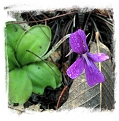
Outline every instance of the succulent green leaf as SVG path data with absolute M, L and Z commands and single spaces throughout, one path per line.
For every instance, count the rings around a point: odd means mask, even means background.
M 60 78 L 56 80 L 56 77 L 54 76 L 54 72 L 52 73 L 49 68 L 50 68 L 46 63 L 41 61 L 42 62 L 39 62 L 32 64 L 29 65 L 24 67 L 24 68 L 29 75 L 31 79 L 33 87 L 33 91 L 34 93 L 42 95 L 43 94 L 46 87 L 52 87 L 54 89 L 59 88 L 57 87 L 61 86 L 61 80 L 62 82 L 61 78 Z M 61 77 L 61 74 L 56 66 L 52 67 L 55 68 L 55 73 L 59 72 L 58 73 Z
M 43 62 L 44 61 L 40 62 L 40 66 L 41 66 L 45 69 L 49 71 L 55 78 L 56 83 L 57 87 L 60 87 L 61 85 L 62 78 L 62 74 L 61 73 L 57 67 L 57 66 L 50 62 L 47 61 Z
M 9 45 L 13 48 L 14 51 L 16 46 L 18 40 L 20 37 L 24 32 L 23 28 L 19 25 L 17 24 L 13 24 L 9 22 L 6 23 L 5 32 L 6 40 Z
M 34 53 L 41 57 L 46 53 L 50 45 L 51 41 L 51 30 L 48 26 L 42 25 L 36 25 L 32 27 L 23 34 L 20 38 L 17 44 L 16 49 L 16 55 L 17 59 L 21 65 L 24 65 L 38 61 L 42 61 L 41 60 L 32 54 L 26 51 L 27 50 L 29 50 Z
M 32 93 L 32 83 L 29 77 L 25 71 L 21 68 L 15 68 L 15 69 L 9 72 L 9 90 L 8 95 L 9 101 L 12 105 L 14 103 L 23 104 L 28 100 Z
M 10 46 L 10 45 L 7 44 L 6 47 L 7 52 L 6 55 L 8 59 L 8 63 L 9 71 L 15 68 L 15 66 L 19 66 L 18 67 L 20 66 L 15 57 L 14 51 L 13 50 Z

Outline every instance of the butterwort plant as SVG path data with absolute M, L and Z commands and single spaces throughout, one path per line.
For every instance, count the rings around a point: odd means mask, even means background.
M 26 30 L 25 30 L 19 25 L 15 24 L 11 22 L 7 22 L 6 24 L 5 31 L 5 40 L 6 38 L 5 45 L 6 55 L 8 63 L 7 66 L 9 70 L 8 74 L 9 78 L 8 87 L 8 95 L 9 103 L 12 104 L 16 103 L 20 105 L 22 105 L 27 102 L 31 95 L 34 93 L 38 95 L 43 95 L 46 87 L 50 87 L 54 89 L 55 89 L 61 86 L 62 79 L 62 75 L 60 71 L 57 66 L 52 63 L 48 61 L 44 61 L 42 58 L 47 52 L 50 46 L 51 42 L 51 31 L 50 27 L 45 25 L 39 24 L 40 25 L 35 25 Z
M 108 56 L 103 53 L 94 54 L 90 53 L 86 42 L 86 35 L 83 30 L 79 29 L 78 30 L 70 35 L 69 41 L 71 48 L 71 50 L 69 54 L 68 55 L 72 52 L 74 52 L 78 54 L 79 56 L 77 60 L 68 68 L 66 72 L 69 77 L 73 79 L 77 78 L 83 71 L 84 70 L 85 70 L 87 82 L 90 87 L 91 87 L 99 83 L 105 82 L 104 81 L 104 75 L 102 73 L 97 67 L 94 62 L 101 62 L 106 60 L 109 59 L 109 56 Z

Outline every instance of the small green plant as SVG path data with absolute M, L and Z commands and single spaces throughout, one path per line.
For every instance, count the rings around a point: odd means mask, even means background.
M 55 89 L 61 86 L 62 77 L 61 73 L 58 69 L 53 63 L 45 61 L 42 60 L 44 56 L 48 50 L 51 42 L 51 30 L 48 26 L 42 25 L 36 25 L 25 31 L 23 29 L 20 25 L 16 24 L 14 24 L 11 22 L 7 22 L 6 25 L 5 29 L 6 43 L 5 42 L 7 60 L 8 64 L 9 74 L 8 93 L 8 95 L 9 103 L 14 104 L 14 103 L 23 104 L 28 100 L 32 93 L 33 92 L 37 94 L 41 95 L 44 93 L 44 89 L 48 86 L 53 87 L 51 88 Z M 35 54 L 38 55 L 39 56 L 34 56 L 36 55 Z M 36 53 L 34 54 L 31 53 Z

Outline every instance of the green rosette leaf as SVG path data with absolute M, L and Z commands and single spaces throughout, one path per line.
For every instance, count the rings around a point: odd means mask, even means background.
M 29 75 L 31 79 L 33 87 L 33 92 L 37 94 L 41 95 L 43 94 L 46 87 L 52 87 L 54 89 L 59 88 L 57 87 L 61 86 L 61 83 L 62 79 L 61 74 L 57 67 L 56 66 L 52 64 L 53 66 L 54 71 L 52 72 L 52 65 L 51 68 L 46 64 L 46 63 L 42 61 L 40 62 L 39 62 L 32 64 L 29 65 L 24 67 L 24 68 Z M 56 78 L 55 74 L 59 75 L 58 76 L 58 78 Z M 47 62 L 48 64 L 50 63 L 48 62 Z M 49 72 L 50 68 L 51 70 L 51 72 L 50 70 Z
M 21 68 L 15 68 L 15 69 L 9 72 L 9 90 L 8 94 L 9 102 L 12 104 L 17 103 L 21 105 L 22 104 L 23 104 L 28 100 L 32 93 L 32 84 L 31 80 L 25 71 Z
M 8 44 L 12 47 L 12 48 L 14 51 L 18 40 L 20 37 L 24 32 L 23 28 L 19 25 L 17 24 L 13 24 L 9 22 L 6 23 L 5 31 L 5 35 L 7 43 Z
M 9 71 L 13 69 L 17 66 L 19 67 L 20 66 L 15 57 L 15 56 L 13 49 L 10 47 L 11 46 L 7 44 L 6 47 L 7 53 L 6 54 L 8 61 L 8 63 Z
M 48 26 L 42 25 L 36 25 L 32 27 L 23 34 L 20 38 L 17 44 L 16 49 L 16 55 L 17 59 L 22 66 L 27 64 L 36 62 L 37 61 L 41 61 L 41 60 L 32 54 L 26 51 L 27 50 L 28 50 L 36 54 L 41 57 L 46 53 L 50 45 L 51 41 L 51 30 Z

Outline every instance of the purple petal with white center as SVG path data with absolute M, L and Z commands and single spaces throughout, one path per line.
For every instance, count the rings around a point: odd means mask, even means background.
M 74 52 L 80 54 L 82 54 L 88 51 L 88 47 L 86 41 L 86 36 L 83 30 L 79 29 L 79 30 L 71 34 L 69 39 L 70 41 L 69 42 L 71 47 L 73 51 Z
M 88 51 L 88 47 L 86 41 L 86 35 L 83 30 L 79 29 L 78 28 L 78 33 L 80 37 L 81 37 L 83 42 L 84 52 L 87 52 Z
M 89 86 L 91 86 L 91 87 L 99 83 L 104 82 L 104 76 L 103 75 L 94 63 L 90 60 L 89 59 L 90 65 L 89 67 L 86 62 L 85 65 L 86 78 Z
M 106 60 L 109 59 L 109 56 L 103 53 L 93 54 L 91 53 L 87 53 L 88 58 L 92 60 L 94 62 L 101 62 Z
M 68 76 L 73 79 L 77 78 L 79 76 L 81 76 L 79 75 L 83 72 L 84 68 L 84 65 L 85 61 L 83 57 L 79 57 L 67 70 L 68 71 L 66 71 Z

